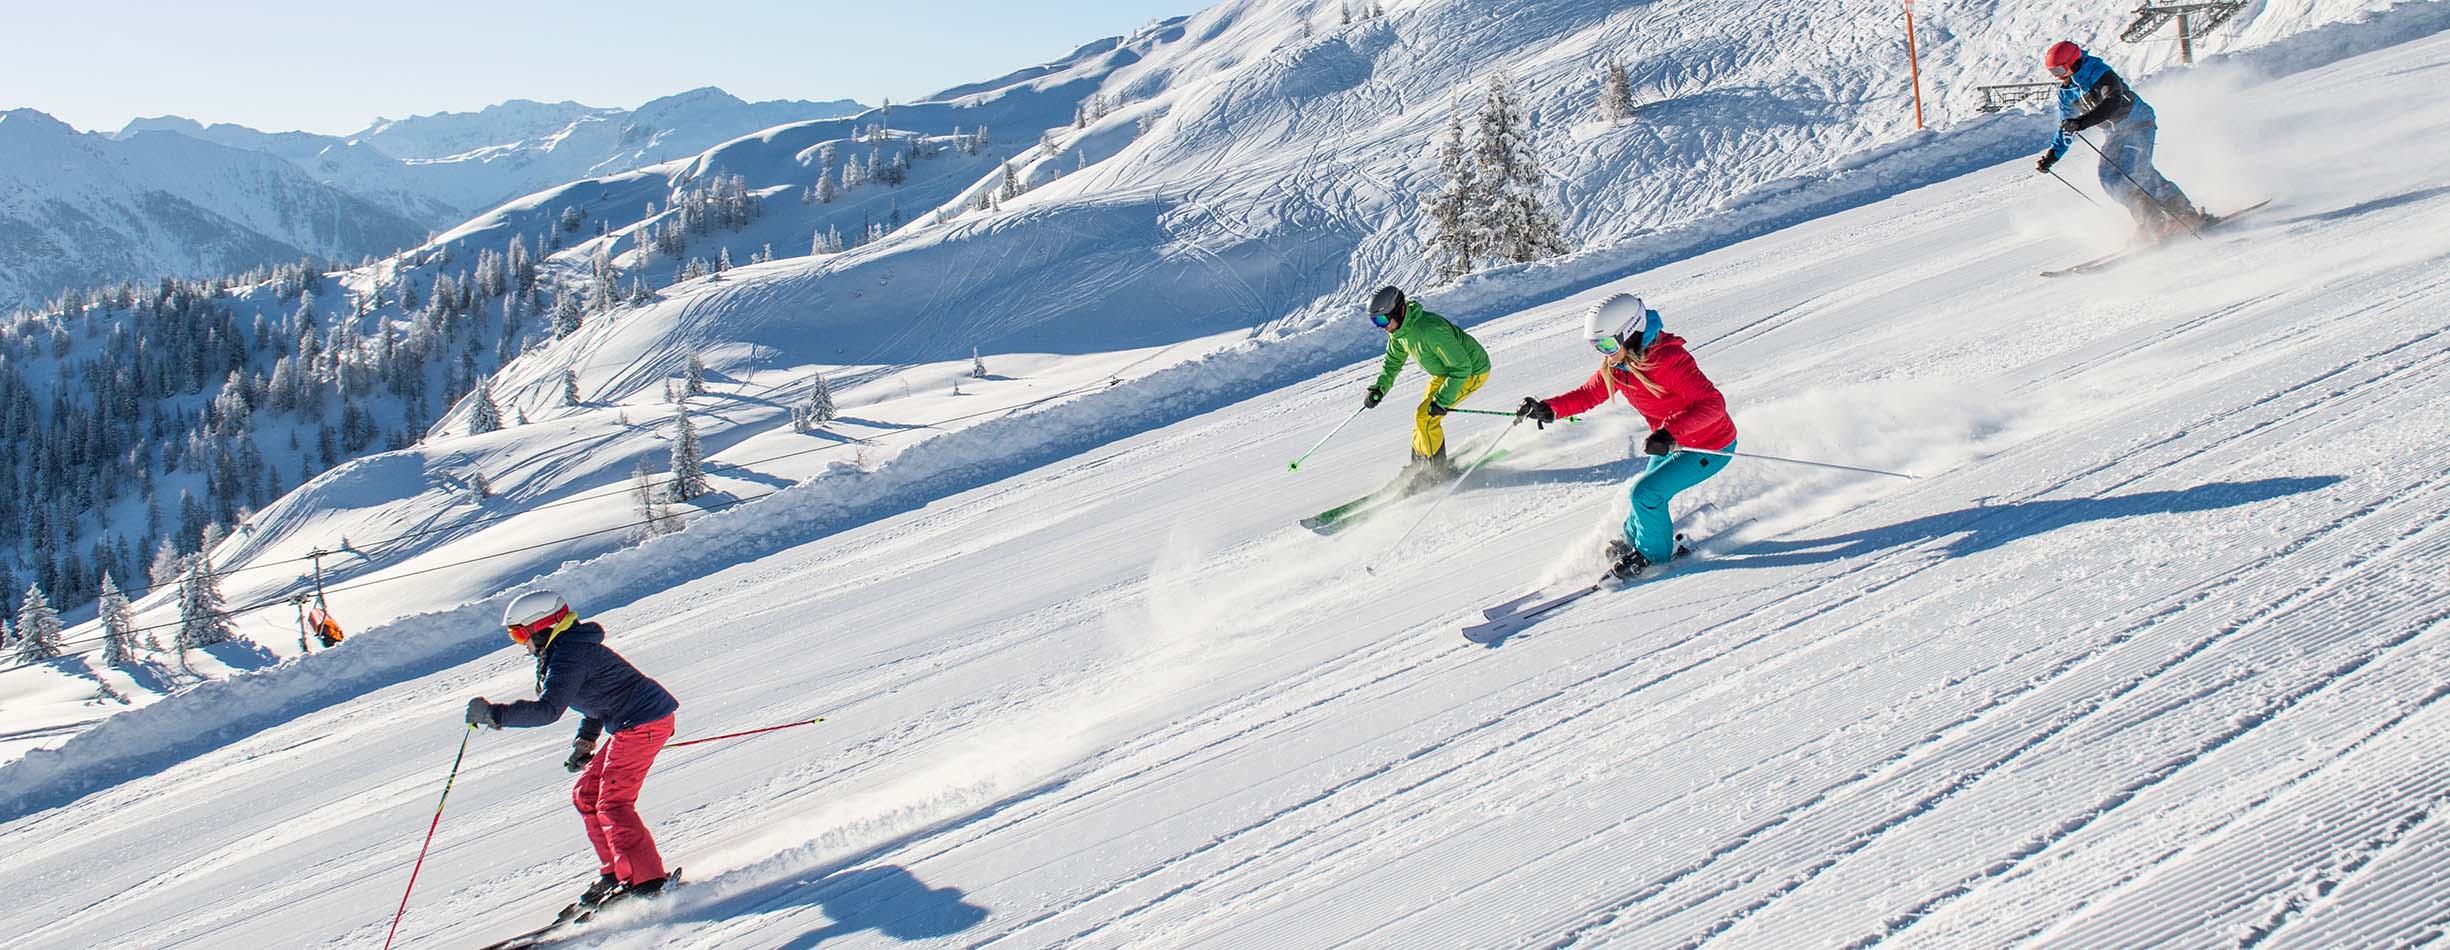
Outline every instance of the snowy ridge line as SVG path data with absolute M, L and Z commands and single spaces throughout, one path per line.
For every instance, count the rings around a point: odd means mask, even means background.
M 804 489 L 843 495 L 840 499 L 811 498 L 788 528 L 831 530 L 925 504 L 938 484 L 945 495 L 981 485 L 1122 437 L 1155 428 L 1367 360 L 1370 340 L 1333 323 L 1271 341 L 1248 343 L 1094 393 L 1072 403 L 1029 416 L 1026 426 L 1001 420 L 913 445 L 853 490 L 822 484 L 783 489 L 764 500 L 800 507 Z M 347 671 L 335 678 L 328 652 L 205 685 L 123 713 L 51 750 L 36 750 L 0 769 L 12 792 L 0 798 L 0 822 L 121 780 L 71 775 L 125 764 L 148 773 L 362 690 L 475 659 L 490 650 L 490 637 L 450 636 L 439 628 L 491 629 L 500 593 L 460 608 L 400 619 L 352 638 L 405 625 L 422 645 L 391 645 L 346 659 Z M 1472 325 L 1496 318 L 1506 305 L 1545 300 L 1820 216 L 1860 206 L 2022 153 L 2029 134 L 1993 120 L 1952 136 L 1926 136 L 1874 151 L 1828 182 L 1796 181 L 1775 193 L 1735 200 L 1720 214 L 1637 243 L 1648 245 L 1636 258 L 1603 259 L 1621 248 L 1594 249 L 1557 261 L 1497 269 L 1440 292 L 1440 307 L 1473 315 L 1456 321 Z M 701 531 L 695 523 L 681 533 L 571 564 L 537 579 L 591 604 L 615 605 L 694 573 L 625 560 Z M 749 559 L 807 539 L 779 525 L 752 532 L 753 544 L 702 539 L 687 550 L 720 563 Z M 1069 437 L 1005 437 L 1006 429 L 1027 430 L 1051 422 L 1067 423 Z M 718 531 L 765 507 L 749 504 L 719 517 L 702 532 Z M 577 565 L 615 569 L 623 580 L 601 581 L 572 574 Z M 979 460 L 1003 443 L 1015 448 L 1000 465 Z M 199 703 L 210 713 L 181 719 L 189 703 Z M 255 702 L 284 712 L 242 712 Z

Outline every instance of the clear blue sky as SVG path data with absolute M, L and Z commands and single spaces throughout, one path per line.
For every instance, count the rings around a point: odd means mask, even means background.
M 344 134 L 376 118 L 473 109 L 514 97 L 627 108 L 659 96 L 711 84 L 750 100 L 785 98 L 901 101 L 1058 57 L 1089 41 L 1130 32 L 1152 19 L 1191 13 L 1214 0 L 861 0 L 762 0 L 701 4 L 666 0 L 41 0 L 4 0 L 10 10 L 0 52 L 0 108 L 33 107 L 85 130 L 115 130 L 133 117 L 171 114 L 266 129 Z

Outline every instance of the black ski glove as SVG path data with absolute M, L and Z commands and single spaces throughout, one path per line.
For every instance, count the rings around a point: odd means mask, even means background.
M 1545 425 L 1555 421 L 1556 417 L 1554 412 L 1547 404 L 1533 397 L 1526 397 L 1515 414 L 1517 421 L 1528 419 L 1535 421 L 1538 428 L 1544 429 Z
M 1364 408 L 1369 409 L 1377 407 L 1385 396 L 1385 391 L 1374 386 L 1367 390 L 1364 403 Z
M 1644 443 L 1644 450 L 1647 455 L 1660 456 L 1676 451 L 1677 446 L 1671 434 L 1666 429 L 1657 429 L 1652 431 Z
M 1440 417 L 1451 411 L 1447 406 L 1437 403 L 1433 399 L 1430 403 L 1427 409 L 1427 414 L 1432 417 Z
M 494 706 L 481 697 L 470 699 L 466 710 L 465 721 L 470 726 L 482 726 L 499 730 L 498 715 Z
M 2038 173 L 2049 173 L 2059 157 L 2056 152 L 2045 152 L 2039 158 L 2035 166 Z
M 2086 127 L 2079 118 L 2070 118 L 2062 121 L 2060 127 L 2062 131 L 2071 134 L 2083 131 Z
M 567 771 L 574 773 L 584 770 L 592 758 L 594 743 L 584 739 L 578 739 L 573 741 L 573 752 L 563 763 Z

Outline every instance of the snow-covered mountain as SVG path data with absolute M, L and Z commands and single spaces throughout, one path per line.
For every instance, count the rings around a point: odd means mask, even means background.
M 268 402 L 278 351 L 237 366 L 244 399 L 208 379 L 184 412 L 226 404 L 247 421 L 187 449 L 189 458 L 262 456 L 265 465 L 234 483 L 212 465 L 158 473 L 153 506 L 114 507 L 74 542 L 190 534 L 197 519 L 164 508 L 178 487 L 264 486 L 263 473 L 314 472 L 412 430 L 445 442 L 466 433 L 479 380 L 508 411 L 538 422 L 620 406 L 623 432 L 643 416 L 669 420 L 661 393 L 692 355 L 767 399 L 801 399 L 818 373 L 910 394 L 951 384 L 974 351 L 1064 374 L 1143 375 L 1254 339 L 1336 350 L 1368 343 L 1348 318 L 1351 302 L 1384 281 L 1419 286 L 1430 272 L 1419 198 L 1435 188 L 1435 143 L 1451 112 L 1502 70 L 1547 119 L 1534 127 L 1557 207 L 1586 251 L 1564 262 L 1510 268 L 1564 284 L 1612 276 L 1618 246 L 1678 247 L 1684 221 L 1758 234 L 1888 192 L 1904 181 L 2032 150 L 2032 120 L 1932 111 L 1945 133 L 1911 133 L 1904 92 L 1871 94 L 1895 65 L 1886 29 L 1810 7 L 1803 23 L 1735 15 L 1736 3 L 1696 0 L 1631 13 L 1601 4 L 1544 7 L 1539 16 L 1489 19 L 1475 3 L 1416 4 L 1340 26 L 1303 3 L 1240 0 L 1078 49 L 1068 57 L 890 110 L 764 129 L 679 161 L 560 186 L 510 202 L 398 258 L 303 285 L 279 279 L 211 301 L 258 353 L 267 338 L 322 362 L 300 385 L 323 392 L 306 417 Z M 2029 73 L 2030 44 L 1960 36 L 1943 14 L 1923 52 L 1943 104 L 1972 82 Z M 2268 7 L 2205 51 L 2290 38 L 2388 5 L 2332 1 Z M 311 519 L 268 534 L 249 521 L 216 563 L 294 556 L 338 541 Z M 1589 118 L 1600 52 L 1634 65 L 1643 104 L 1632 121 L 1612 126 Z M 393 518 L 403 502 L 443 519 L 467 481 L 432 472 L 363 501 Z M 2003 1 L 1991 13 L 2053 36 L 2107 29 L 2088 7 Z M 567 556 L 622 544 L 610 530 L 484 575 L 496 586 Z M 550 491 L 606 492 L 626 479 L 635 449 L 618 465 L 568 468 Z M 780 424 L 781 405 L 702 421 L 716 442 Z M 863 180 L 822 202 L 814 182 L 902 158 L 902 181 Z M 540 258 L 537 283 L 506 291 L 497 268 L 513 246 Z M 315 449 L 317 431 L 348 430 L 342 406 L 355 397 L 361 420 L 339 453 Z M 2116 55 L 2146 82 L 2165 51 L 2147 45 Z M 239 601 L 293 592 L 296 579 L 267 573 Z M 457 587 L 378 612 L 448 607 Z M 91 307 L 78 321 L 129 319 L 124 301 Z M 2164 149 L 2182 158 L 2210 139 L 2174 136 Z M 252 504 L 221 491 L 209 510 L 237 514 Z M 716 278 L 694 276 L 725 262 L 765 261 Z M 1769 41 L 1801 29 L 1820 39 L 1808 48 Z M 840 236 L 847 250 L 809 254 L 817 239 Z M 2227 174 L 2236 149 L 2199 156 Z M 1480 50 L 1473 56 L 1419 56 L 1428 47 Z M 601 512 L 617 526 L 629 509 L 615 502 Z M 1945 137 L 1939 166 L 1919 154 Z M 585 398 L 567 405 L 571 374 Z M 289 642 L 275 622 L 264 643 Z
M 1203 356 L 1104 386 L 1098 321 L 1063 351 L 985 354 L 992 376 L 951 393 L 962 359 L 855 374 L 837 437 L 875 438 L 875 454 L 775 425 L 804 355 L 745 348 L 720 364 L 700 408 L 736 507 L 611 554 L 572 536 L 620 526 L 587 481 L 658 449 L 656 400 L 605 400 L 536 423 L 361 460 L 304 488 L 229 552 L 273 572 L 309 538 L 401 536 L 335 597 L 345 611 L 396 616 L 331 651 L 169 697 L 0 769 L 0 936 L 12 945 L 357 946 L 381 943 L 401 905 L 404 946 L 472 946 L 540 923 L 595 871 L 567 808 L 564 729 L 467 733 L 457 715 L 469 695 L 528 696 L 533 668 L 493 628 L 505 587 L 531 579 L 563 589 L 680 698 L 683 738 L 826 717 L 821 725 L 663 754 L 640 807 L 692 887 L 571 937 L 607 947 L 1161 946 L 2420 947 L 2439 933 L 2450 696 L 2450 414 L 2450 280 L 2450 172 L 2427 146 L 2450 135 L 2450 104 L 2407 94 L 2407 78 L 2450 69 L 2450 14 L 2420 4 L 2143 82 L 2165 122 L 2163 166 L 2215 209 L 2274 198 L 2257 216 L 2086 279 L 2037 276 L 2116 242 L 2126 226 L 1979 135 L 1949 130 L 1649 236 L 1423 293 L 1488 344 L 1499 368 L 1474 406 L 1565 389 L 1592 369 L 1576 315 L 1601 294 L 1644 293 L 1726 391 L 1747 451 L 1913 472 L 1914 482 L 1745 460 L 1679 501 L 1701 556 L 1630 589 L 1584 600 L 1492 651 L 1460 640 L 1457 624 L 1530 589 L 1581 582 L 1621 507 L 1640 426 L 1621 405 L 1542 431 L 1469 415 L 1449 422 L 1465 448 L 1512 447 L 1395 548 L 1429 498 L 1325 539 L 1292 521 L 1380 484 L 1403 453 L 1403 418 L 1366 414 L 1295 473 L 1283 465 L 1351 414 L 1374 360 L 1359 327 L 1182 347 Z M 630 323 L 689 333 L 780 295 L 816 263 L 784 260 L 691 282 L 536 353 L 606 382 L 636 364 L 572 362 Z M 868 295 L 951 280 L 912 265 Z M 472 472 L 492 478 L 498 502 L 441 487 Z M 841 256 L 887 255 L 916 231 Z
M 111 135 L 81 133 L 41 112 L 24 109 L 0 114 L 0 228 L 0 307 L 31 306 L 57 291 L 135 280 L 226 275 L 306 257 L 345 261 L 390 254 L 506 200 L 570 181 L 693 156 L 711 145 L 776 124 L 862 112 L 853 100 L 747 102 L 710 87 L 659 98 L 632 110 L 514 101 L 477 111 L 378 121 L 351 137 L 265 132 L 230 124 L 204 125 L 175 115 L 138 119 Z
M 264 132 L 229 124 L 204 125 L 175 115 L 135 120 L 117 134 L 123 138 L 142 131 L 173 131 L 221 144 L 275 154 L 296 163 L 319 180 L 363 197 L 385 202 L 434 229 L 442 229 L 512 198 L 581 178 L 621 172 L 695 154 L 712 145 L 760 129 L 791 122 L 854 114 L 867 108 L 853 100 L 746 102 L 717 88 L 706 87 L 652 100 L 632 110 L 514 100 L 475 111 L 377 120 L 359 132 L 343 136 Z
M 2276 194 L 2259 218 L 2095 280 L 2034 276 L 2117 243 L 2127 226 L 2030 172 L 2045 122 L 1964 114 L 1967 85 L 2028 76 L 2038 37 L 2106 35 L 2115 17 L 2054 0 L 1940 10 L 1925 48 L 1937 129 L 1912 134 L 1887 22 L 1703 0 L 1648 5 L 1412 3 L 1343 27 L 1329 5 L 1238 1 L 885 114 L 771 127 L 680 160 L 531 193 L 378 266 L 216 298 L 286 342 L 311 329 L 327 387 L 433 423 L 419 444 L 346 462 L 261 510 L 215 552 L 247 640 L 177 665 L 159 650 L 122 669 L 82 655 L 0 674 L 20 761 L 0 767 L 2 936 L 39 944 L 362 945 L 386 926 L 469 692 L 517 696 L 531 681 L 491 626 L 503 591 L 537 581 L 569 591 L 682 696 L 689 735 L 828 714 L 821 730 L 670 756 L 650 785 L 649 815 L 704 889 L 587 939 L 625 946 L 1004 941 L 1020 945 L 2350 945 L 2421 937 L 2450 771 L 2406 766 L 2439 741 L 2443 566 L 2440 308 L 2445 110 L 2403 89 L 2450 58 L 2445 4 L 2266 3 L 2184 71 L 2161 46 L 2102 47 L 2162 110 L 2162 164 L 2215 210 Z M 1580 581 L 1620 501 L 1632 424 L 1620 407 L 1542 433 L 1459 419 L 1460 445 L 1516 448 L 1395 551 L 1425 501 L 1329 540 L 1289 524 L 1379 484 L 1402 456 L 1401 419 L 1367 415 L 1294 476 L 1282 466 L 1353 410 L 1378 338 L 1351 316 L 1364 290 L 1393 279 L 1468 326 L 1498 354 L 1487 408 L 1572 385 L 1590 369 L 1569 328 L 1582 304 L 1617 289 L 1650 295 L 1728 390 L 1749 451 L 1914 471 L 1911 485 L 1749 462 L 1689 497 L 1704 558 L 1637 590 L 1576 606 L 1494 654 L 1462 645 L 1454 624 L 1523 589 Z M 560 735 L 477 736 L 403 935 L 462 945 L 518 929 L 588 873 L 556 809 Z M 1505 68 L 1545 116 L 1536 133 L 1579 253 L 1435 286 L 1421 246 L 1445 105 Z M 638 543 L 631 472 L 667 460 L 684 411 L 710 455 L 715 493 L 683 507 L 686 531 Z M 471 435 L 474 407 L 425 362 L 387 398 L 363 374 L 387 341 L 412 339 L 525 423 Z M 301 660 L 289 604 L 317 547 L 350 642 Z M 1649 91 L 1631 123 L 1584 121 L 1598 51 L 1621 51 Z M 279 424 L 243 433 L 283 467 L 282 433 L 314 430 L 224 389 L 180 398 Z M 486 257 L 518 245 L 541 254 L 536 294 L 489 293 Z M 907 172 L 818 202 L 808 189 L 872 152 Z M 843 416 L 817 433 L 786 424 L 823 372 Z M 695 355 L 710 386 L 683 409 L 662 397 Z M 168 591 L 139 603 L 144 624 L 176 622 Z M 873 236 L 843 251 L 808 252 L 819 233 Z
M 0 307 L 28 306 L 57 291 L 169 276 L 202 277 L 237 273 L 272 263 L 306 258 L 355 260 L 370 254 L 385 254 L 423 239 L 428 227 L 351 192 L 320 183 L 299 167 L 271 154 L 221 145 L 182 135 L 154 132 L 119 139 L 75 130 L 43 113 L 22 108 L 0 114 Z

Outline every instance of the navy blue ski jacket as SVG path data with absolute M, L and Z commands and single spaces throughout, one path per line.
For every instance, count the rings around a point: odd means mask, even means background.
M 674 714 L 679 703 L 667 690 L 603 644 L 604 629 L 591 622 L 578 622 L 557 636 L 537 658 L 539 699 L 493 705 L 496 721 L 503 727 L 530 727 L 548 725 L 558 720 L 567 709 L 577 709 L 584 717 L 577 738 L 593 742 L 607 724 L 615 733 Z

